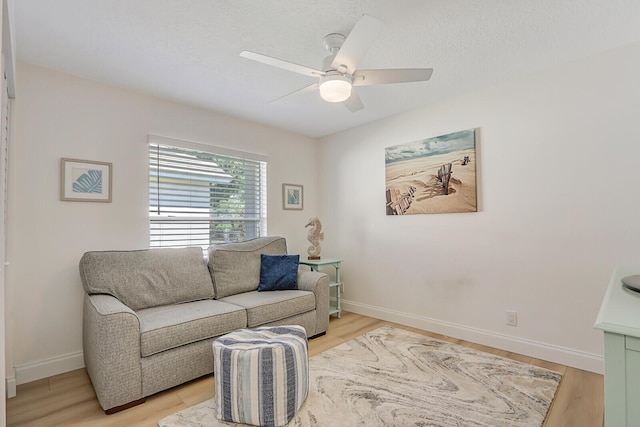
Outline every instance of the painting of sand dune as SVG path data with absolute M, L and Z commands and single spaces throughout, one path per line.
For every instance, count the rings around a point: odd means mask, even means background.
M 477 212 L 475 129 L 471 129 L 385 148 L 386 192 L 386 215 L 473 212 Z

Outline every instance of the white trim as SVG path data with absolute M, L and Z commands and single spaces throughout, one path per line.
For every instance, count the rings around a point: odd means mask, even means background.
M 191 149 L 199 151 L 210 152 L 214 151 L 217 154 L 232 157 L 250 160 L 265 162 L 268 160 L 267 156 L 263 154 L 241 151 L 228 148 L 215 146 L 207 144 L 183 140 L 149 134 L 147 139 L 149 144 L 168 144 L 173 146 Z
M 26 364 L 15 367 L 15 380 L 17 385 L 23 384 L 82 368 L 85 366 L 82 352 L 78 352 L 59 356 L 36 362 Z
M 16 380 L 15 376 L 11 376 L 6 378 L 6 394 L 7 398 L 12 398 L 16 396 L 16 391 L 17 387 Z
M 603 356 L 578 350 L 516 337 L 453 323 L 360 303 L 342 299 L 342 306 L 343 310 L 401 324 L 460 339 L 532 357 L 557 363 L 600 374 L 604 374 L 604 361 Z

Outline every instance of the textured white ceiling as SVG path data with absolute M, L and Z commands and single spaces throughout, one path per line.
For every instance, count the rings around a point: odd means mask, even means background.
M 256 121 L 314 137 L 323 136 L 476 89 L 509 80 L 640 40 L 640 0 L 233 0 L 14 0 L 17 56 L 19 60 Z M 274 99 L 312 83 L 314 79 L 240 58 L 239 51 L 250 50 L 319 69 L 327 53 L 322 44 L 322 37 L 331 32 L 347 34 L 363 13 L 383 20 L 385 27 L 360 65 L 359 69 L 428 67 L 435 68 L 430 82 L 389 85 L 357 88 L 366 108 L 353 114 L 342 105 L 325 103 L 314 93 L 269 103 Z

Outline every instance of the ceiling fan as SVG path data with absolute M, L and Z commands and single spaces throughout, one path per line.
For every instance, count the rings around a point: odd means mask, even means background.
M 318 82 L 301 89 L 297 90 L 278 99 L 301 93 L 311 92 L 318 90 L 322 98 L 326 101 L 335 103 L 342 102 L 350 111 L 355 112 L 364 108 L 363 104 L 353 86 L 361 86 L 426 81 L 430 79 L 433 69 L 427 68 L 391 69 L 358 70 L 357 66 L 365 55 L 383 26 L 381 21 L 368 15 L 363 15 L 347 37 L 338 33 L 327 34 L 323 39 L 324 45 L 331 53 L 323 62 L 323 71 L 253 52 L 249 51 L 242 51 L 239 56 L 252 60 L 304 75 L 318 78 Z

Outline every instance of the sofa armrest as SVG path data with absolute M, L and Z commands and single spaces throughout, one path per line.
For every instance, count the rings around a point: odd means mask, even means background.
M 298 275 L 298 289 L 301 290 L 311 291 L 315 294 L 316 304 L 316 327 L 315 332 L 312 336 L 324 333 L 328 330 L 329 322 L 329 282 L 327 274 L 318 272 L 299 270 Z
M 105 411 L 143 398 L 142 393 L 142 384 L 140 340 L 140 322 L 135 312 L 114 297 L 107 295 L 89 295 L 85 294 L 83 312 L 83 348 L 85 365 L 100 404 Z

